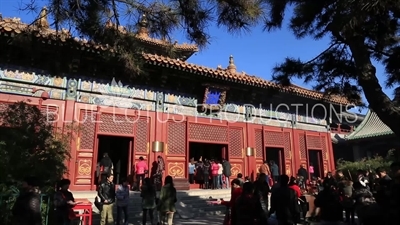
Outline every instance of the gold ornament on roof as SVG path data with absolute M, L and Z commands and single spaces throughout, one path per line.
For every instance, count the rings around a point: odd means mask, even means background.
M 233 55 L 230 55 L 229 60 L 229 64 L 227 68 L 230 73 L 236 73 L 236 67 L 234 63 L 234 60 Z
M 49 28 L 49 24 L 47 19 L 48 11 L 46 6 L 44 7 L 43 7 L 39 15 L 39 17 L 36 22 L 36 26 L 39 28 L 47 29 Z
M 148 22 L 147 18 L 145 14 L 143 14 L 140 20 L 139 25 L 138 35 L 142 37 L 148 37 L 149 34 L 148 29 Z

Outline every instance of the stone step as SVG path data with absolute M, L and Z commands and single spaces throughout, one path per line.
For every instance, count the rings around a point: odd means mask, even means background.
M 220 194 L 222 195 L 218 195 L 208 196 L 209 195 L 203 196 L 191 196 L 181 197 L 177 197 L 177 200 L 183 202 L 187 204 L 202 202 L 206 203 L 209 199 L 216 200 L 222 199 L 226 201 L 229 201 L 230 197 L 230 195 L 224 195 Z M 131 195 L 129 202 L 135 204 L 133 205 L 141 204 L 142 200 L 142 198 L 140 197 L 132 197 Z M 96 196 L 80 196 L 78 197 L 74 196 L 76 200 L 77 199 L 87 199 L 92 202 L 94 202 Z
M 177 193 L 177 197 L 181 198 L 188 197 L 206 197 L 224 195 L 230 196 L 230 190 L 226 189 L 222 189 L 220 190 L 204 190 L 184 191 L 178 191 Z M 74 191 L 73 194 L 75 198 L 93 198 L 97 196 L 97 192 L 95 191 Z M 130 191 L 130 197 L 140 197 L 140 192 L 138 192 Z M 157 194 L 159 195 L 159 191 Z

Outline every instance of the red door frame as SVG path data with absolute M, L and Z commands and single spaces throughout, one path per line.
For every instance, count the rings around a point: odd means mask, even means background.
M 306 168 L 309 174 L 309 176 L 311 176 L 309 172 L 310 161 L 309 154 L 310 151 L 314 151 L 317 152 L 317 161 L 320 177 L 323 178 L 325 177 L 324 170 L 324 165 L 323 160 L 322 151 L 321 149 L 317 149 L 307 148 L 307 161 L 308 167 Z M 314 172 L 315 170 L 315 165 L 314 167 Z M 314 173 L 315 175 L 315 172 Z M 310 178 L 311 180 L 311 177 Z
M 190 159 L 189 152 L 189 143 L 192 142 L 204 144 L 214 144 L 221 145 L 223 146 L 221 150 L 221 157 L 224 157 L 225 149 L 227 149 L 229 148 L 228 144 L 224 143 L 214 142 L 210 143 L 209 141 L 187 141 L 186 157 L 187 163 L 186 165 L 188 165 Z M 199 189 L 199 184 L 195 184 L 197 183 L 193 184 L 189 184 L 189 188 L 192 189 Z M 187 172 L 185 174 L 186 177 L 184 178 L 188 179 L 189 177 L 189 172 L 187 168 L 186 170 Z M 228 152 L 227 150 L 226 152 Z
M 117 137 L 130 138 L 129 147 L 128 159 L 130 159 L 128 162 L 127 175 L 129 176 L 131 173 L 134 160 L 135 153 L 134 152 L 134 138 L 133 136 L 114 134 L 108 134 L 99 133 L 95 134 L 96 138 L 95 147 L 93 157 L 93 162 L 96 162 L 92 164 L 95 166 L 94 171 L 96 171 L 99 158 L 98 151 L 99 153 L 99 136 Z M 96 177 L 95 173 L 93 173 L 92 184 L 91 183 L 92 189 L 92 190 L 96 190 L 96 188 L 95 181 Z
M 284 151 L 284 147 L 272 146 L 265 146 L 264 149 L 264 153 L 265 157 L 264 158 L 264 163 L 266 160 L 270 161 L 272 159 L 267 159 L 267 151 L 268 148 L 273 148 L 274 150 L 278 150 L 279 164 L 279 174 L 284 174 L 285 170 L 285 160 Z

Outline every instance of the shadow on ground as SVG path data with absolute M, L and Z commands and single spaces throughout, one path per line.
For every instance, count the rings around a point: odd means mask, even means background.
M 178 191 L 177 196 L 177 201 L 176 205 L 177 211 L 174 216 L 174 225 L 195 224 L 199 225 L 202 224 L 208 224 L 216 222 L 217 224 L 222 223 L 224 215 L 227 207 L 219 205 L 211 205 L 207 202 L 211 199 L 215 200 L 219 199 L 230 200 L 230 190 L 225 189 L 223 190 L 202 190 Z M 140 192 L 130 192 L 130 202 L 128 207 L 129 215 L 129 224 L 142 224 L 142 214 Z M 75 199 L 87 199 L 93 203 L 97 193 L 93 191 L 86 192 L 73 192 Z M 100 216 L 96 207 L 93 204 L 93 224 L 99 224 L 100 220 Z M 114 210 L 114 219 L 116 219 L 116 207 Z M 156 214 L 154 218 L 159 218 Z M 148 217 L 147 221 L 150 222 Z

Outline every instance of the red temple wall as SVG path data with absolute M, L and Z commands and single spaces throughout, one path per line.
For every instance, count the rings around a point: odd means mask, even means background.
M 134 153 L 132 157 L 136 160 L 141 156 L 148 160 L 149 166 L 160 155 L 165 159 L 166 169 L 165 175 L 170 175 L 176 178 L 187 178 L 188 147 L 189 141 L 222 144 L 228 145 L 229 159 L 232 165 L 232 173 L 234 177 L 239 173 L 255 177 L 260 166 L 266 158 L 265 147 L 272 147 L 283 148 L 284 158 L 284 172 L 289 175 L 294 175 L 301 164 L 307 164 L 307 150 L 321 150 L 323 159 L 323 172 L 334 170 L 334 164 L 330 133 L 308 131 L 289 128 L 283 128 L 239 122 L 234 123 L 206 118 L 197 118 L 193 117 L 127 109 L 122 109 L 77 103 L 72 101 L 65 101 L 48 99 L 42 103 L 43 107 L 50 106 L 57 111 L 59 119 L 56 126 L 62 127 L 65 121 L 81 120 L 82 129 L 81 134 L 71 142 L 71 160 L 67 162 L 69 169 L 68 177 L 72 180 L 71 190 L 87 190 L 94 189 L 93 183 L 98 155 L 96 150 L 98 146 L 97 134 L 130 137 L 134 140 Z M 23 101 L 30 100 L 30 104 L 39 105 L 39 98 L 5 94 L 0 94 L 0 99 L 5 99 L 9 102 Z M 166 143 L 164 153 L 152 153 L 150 144 L 154 141 L 161 141 Z M 251 147 L 255 149 L 255 156 L 246 156 L 246 147 Z M 130 123 L 114 122 L 128 120 L 135 121 Z

